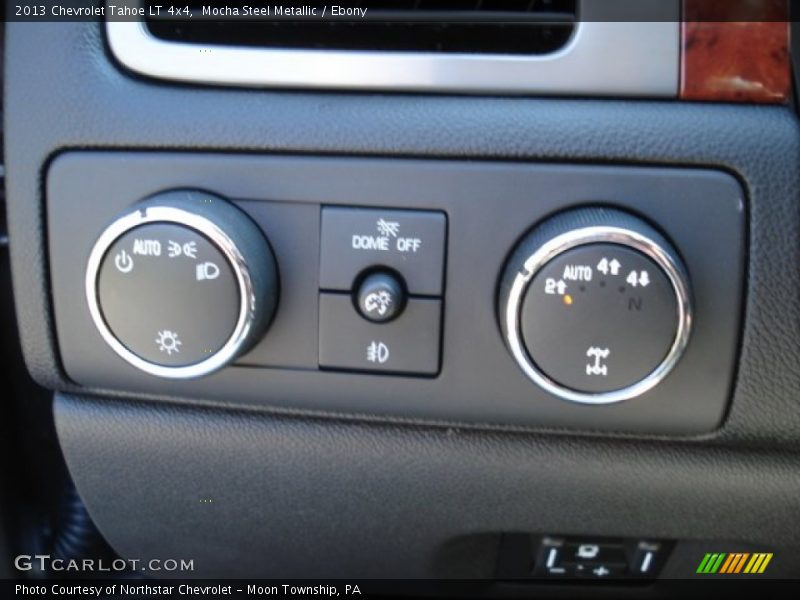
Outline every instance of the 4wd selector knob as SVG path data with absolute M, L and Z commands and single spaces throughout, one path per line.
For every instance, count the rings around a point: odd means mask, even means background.
M 228 364 L 257 341 L 269 325 L 277 303 L 278 281 L 274 257 L 267 240 L 257 225 L 239 209 L 219 197 L 200 191 L 172 191 L 153 196 L 113 222 L 99 237 L 89 257 L 85 286 L 90 313 L 101 335 L 116 353 L 129 363 L 147 373 L 166 378 L 191 378 L 205 375 Z
M 663 236 L 643 221 L 621 211 L 599 208 L 587 208 L 560 214 L 538 226 L 522 240 L 508 263 L 501 282 L 499 305 L 499 319 L 506 343 L 515 359 L 527 376 L 544 389 L 564 399 L 582 403 L 601 404 L 621 401 L 640 395 L 658 384 L 676 364 L 688 342 L 691 326 L 691 306 L 686 272 L 676 252 Z

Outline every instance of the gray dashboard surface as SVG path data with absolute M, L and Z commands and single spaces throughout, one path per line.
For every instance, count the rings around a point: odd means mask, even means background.
M 60 396 L 56 400 L 57 428 L 71 469 L 102 532 L 124 556 L 143 558 L 195 558 L 197 576 L 260 577 L 490 577 L 493 573 L 497 541 L 501 532 L 534 532 L 715 541 L 700 544 L 681 569 L 668 571 L 675 577 L 690 577 L 704 553 L 720 548 L 722 540 L 776 550 L 774 574 L 798 572 L 797 555 L 787 549 L 800 545 L 800 530 L 794 526 L 800 482 L 800 458 L 780 453 L 750 453 L 704 445 L 649 444 L 559 436 L 493 435 L 466 430 L 366 424 L 336 420 L 300 420 L 245 413 L 142 405 Z
M 638 101 L 447 97 L 377 94 L 322 94 L 216 89 L 157 84 L 124 73 L 108 59 L 99 24 L 7 24 L 5 120 L 8 211 L 15 292 L 25 358 L 36 380 L 52 388 L 84 392 L 66 381 L 56 346 L 48 288 L 43 183 L 47 161 L 65 149 L 207 150 L 623 164 L 720 168 L 736 175 L 749 193 L 748 279 L 740 366 L 726 426 L 705 440 L 670 442 L 663 440 L 618 441 L 553 434 L 453 430 L 221 411 L 126 401 L 109 392 L 100 400 L 64 397 L 55 404 L 59 434 L 72 475 L 104 534 L 123 553 L 185 552 L 205 546 L 209 570 L 254 568 L 255 555 L 271 556 L 273 572 L 292 573 L 290 559 L 308 558 L 310 541 L 338 566 L 370 555 L 375 570 L 407 561 L 405 573 L 425 571 L 434 545 L 460 533 L 547 527 L 565 533 L 758 537 L 765 543 L 797 542 L 795 519 L 799 488 L 800 390 L 800 150 L 797 121 L 788 108 Z M 226 499 L 201 512 L 185 503 L 208 495 Z M 362 542 L 346 549 L 332 543 L 345 533 Z M 238 485 L 243 491 L 240 500 L 227 500 Z

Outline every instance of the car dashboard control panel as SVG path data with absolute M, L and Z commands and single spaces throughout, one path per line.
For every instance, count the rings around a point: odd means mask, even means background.
M 742 187 L 729 175 L 715 171 L 620 166 L 532 165 L 439 161 L 132 153 L 73 152 L 54 160 L 47 176 L 48 230 L 56 331 L 66 377 L 79 386 L 255 406 L 483 424 L 689 434 L 719 427 L 731 392 L 742 304 L 745 205 Z
M 321 212 L 319 335 L 319 363 L 323 368 L 423 375 L 435 375 L 438 371 L 446 237 L 446 216 L 443 212 L 350 208 L 325 206 Z

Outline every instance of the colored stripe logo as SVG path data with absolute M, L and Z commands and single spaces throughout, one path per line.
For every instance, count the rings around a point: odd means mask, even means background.
M 763 574 L 767 566 L 773 557 L 773 553 L 706 553 L 696 571 L 699 574 Z

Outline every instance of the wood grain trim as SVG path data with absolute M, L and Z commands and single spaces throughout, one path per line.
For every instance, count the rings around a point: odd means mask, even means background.
M 759 7 L 759 13 L 744 13 L 741 6 L 746 0 L 726 0 L 722 3 L 706 0 L 684 0 L 684 13 L 686 20 L 682 24 L 682 44 L 680 98 L 690 100 L 765 103 L 782 103 L 788 100 L 791 83 L 788 8 L 785 0 L 766 0 L 748 5 L 751 12 L 753 6 Z M 750 21 L 706 20 L 710 18 L 724 19 L 726 15 L 755 19 Z

